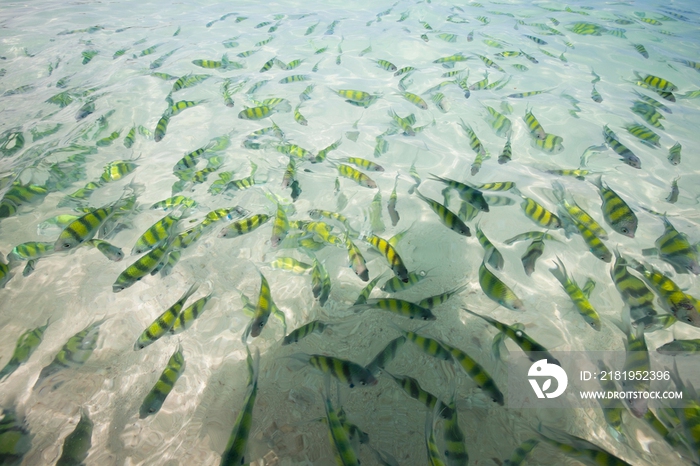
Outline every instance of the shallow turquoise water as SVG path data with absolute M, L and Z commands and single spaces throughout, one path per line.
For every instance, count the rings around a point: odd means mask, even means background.
M 0 250 L 6 255 L 21 242 L 55 240 L 60 230 L 39 231 L 37 225 L 56 214 L 75 213 L 59 204 L 69 194 L 100 177 L 108 161 L 137 159 L 134 173 L 97 189 L 84 204 L 94 208 L 115 202 L 130 182 L 141 185 L 130 227 L 108 240 L 127 255 L 118 263 L 87 247 L 42 258 L 31 275 L 23 278 L 21 263 L 0 294 L 0 364 L 7 363 L 20 333 L 51 321 L 41 344 L 25 365 L 2 382 L 0 406 L 16 406 L 34 437 L 23 464 L 53 463 L 59 458 L 64 438 L 77 424 L 79 407 L 86 407 L 95 425 L 87 464 L 218 464 L 246 392 L 245 348 L 240 339 L 250 319 L 241 312 L 240 290 L 255 301 L 261 283 L 256 266 L 269 281 L 274 301 L 284 313 L 289 331 L 317 318 L 336 325 L 295 345 L 281 346 L 283 327 L 274 317 L 249 345 L 260 350 L 260 377 L 248 458 L 261 464 L 333 464 L 326 425 L 311 420 L 324 416 L 321 376 L 285 357 L 299 352 L 327 354 L 366 364 L 398 333 L 391 323 L 414 330 L 422 325 L 381 311 L 349 309 L 365 285 L 347 266 L 346 250 L 330 245 L 317 252 L 331 279 L 330 299 L 323 307 L 314 298 L 309 277 L 269 267 L 277 256 L 312 262 L 303 251 L 270 247 L 271 223 L 241 238 L 219 239 L 220 223 L 185 251 L 169 276 L 149 276 L 116 295 L 110 286 L 136 258 L 128 255 L 138 237 L 164 214 L 148 207 L 172 195 L 175 162 L 217 137 L 229 135 L 231 145 L 218 153 L 223 163 L 204 183 L 186 186 L 185 192 L 201 206 L 179 224 L 177 232 L 196 225 L 209 210 L 239 205 L 253 213 L 276 214 L 268 192 L 290 206 L 289 220 L 308 220 L 309 209 L 340 210 L 355 230 L 368 231 L 370 206 L 377 191 L 340 177 L 340 194 L 335 193 L 336 168 L 330 163 L 359 156 L 384 166 L 384 172 L 365 172 L 378 184 L 384 230 L 374 229 L 384 239 L 409 229 L 397 248 L 409 271 L 426 271 L 426 280 L 395 296 L 412 302 L 465 285 L 465 290 L 433 310 L 437 318 L 420 332 L 466 351 L 488 370 L 503 390 L 509 371 L 490 354 L 494 330 L 460 310 L 463 306 L 506 323 L 523 322 L 528 334 L 552 351 L 624 351 L 624 337 L 614 324 L 625 306 L 609 277 L 610 266 L 589 253 L 581 238 L 551 231 L 561 242 L 548 242 L 532 276 L 525 275 L 520 259 L 528 243 L 503 244 L 512 235 L 541 228 L 523 215 L 518 195 L 501 192 L 513 205 L 497 206 L 467 222 L 473 234 L 477 223 L 504 256 L 505 268 L 496 274 L 523 300 L 525 312 L 518 314 L 494 303 L 482 292 L 477 275 L 484 252 L 475 237 L 465 238 L 443 226 L 428 205 L 410 193 L 412 163 L 423 181 L 419 192 L 443 203 L 442 184 L 428 180 L 431 173 L 478 185 L 495 181 L 514 181 L 521 193 L 556 211 L 552 182 L 558 179 L 579 204 L 609 231 L 607 245 L 668 273 L 688 294 L 699 294 L 695 275 L 679 274 L 658 258 L 641 256 L 663 232 L 662 220 L 641 208 L 667 213 L 676 228 L 697 244 L 698 161 L 694 157 L 699 100 L 681 98 L 700 87 L 698 71 L 673 60 L 697 60 L 698 28 L 691 2 L 577 3 L 569 13 L 561 3 L 472 3 L 455 10 L 449 3 L 345 4 L 203 4 L 91 3 L 7 4 L 2 13 L 0 100 L 2 133 L 22 132 L 24 148 L 0 158 L 0 185 L 6 194 L 10 181 L 46 185 L 53 167 L 68 172 L 68 156 L 88 151 L 80 177 L 0 222 Z M 611 435 L 598 408 L 567 410 L 522 410 L 496 406 L 455 364 L 438 362 L 407 342 L 387 368 L 392 374 L 416 377 L 424 388 L 447 402 L 454 390 L 472 464 L 494 464 L 492 458 L 506 459 L 520 442 L 532 436 L 539 421 L 589 440 L 635 465 L 685 461 L 629 411 L 624 417 L 626 440 Z M 390 453 L 402 464 L 425 464 L 425 409 L 384 374 L 373 387 L 341 388 L 341 402 L 350 419 L 369 434 L 370 446 Z M 604 124 L 641 160 L 641 170 L 625 164 L 608 148 L 587 157 L 586 168 L 609 184 L 635 210 L 640 225 L 633 239 L 614 232 L 603 221 L 599 196 L 591 182 L 547 174 L 547 170 L 579 167 L 588 147 L 602 145 Z M 138 335 L 194 282 L 202 283 L 195 300 L 213 291 L 214 297 L 192 328 L 176 337 L 166 337 L 139 352 L 132 349 Z M 274 120 L 290 142 L 316 153 L 341 138 L 343 143 L 321 164 L 297 161 L 297 178 L 302 192 L 294 203 L 289 189 L 280 187 L 289 158 L 272 147 L 255 150 L 242 146 L 250 132 L 271 126 Z M 104 317 L 96 351 L 82 367 L 63 370 L 32 391 L 40 372 L 73 334 Z M 150 75 L 153 70 L 173 75 L 211 74 L 205 82 L 172 94 L 173 100 L 204 101 L 172 117 L 160 143 L 138 134 L 131 149 L 122 143 L 130 128 L 142 125 L 152 132 L 163 113 L 172 83 Z M 598 283 L 589 300 L 603 319 L 598 333 L 585 323 L 548 269 L 558 255 L 580 285 L 589 277 Z M 625 124 L 645 122 L 631 112 L 636 90 L 671 107 L 663 116 L 659 148 L 649 148 L 625 130 Z M 142 420 L 138 408 L 180 342 L 187 366 L 159 413 Z M 309 83 L 316 87 L 299 109 L 309 125 L 297 124 L 292 111 L 256 121 L 237 118 L 243 108 L 273 96 L 288 99 L 293 109 Z M 470 86 L 484 78 L 505 83 L 501 89 L 472 90 L 469 98 L 453 83 L 441 89 L 450 110 L 441 113 L 424 91 L 449 79 L 441 74 L 462 68 Z M 512 162 L 496 163 L 506 141 L 489 126 L 486 105 L 503 112 L 502 102 L 512 105 Z M 535 148 L 522 116 L 530 108 L 547 132 L 563 137 L 563 151 L 551 155 Z M 234 171 L 233 179 L 247 178 L 254 161 L 259 187 L 212 196 L 207 190 L 221 172 Z M 414 68 L 407 91 L 424 96 L 427 111 L 398 96 L 400 77 L 375 65 L 379 59 Z M 375 158 L 376 137 L 393 127 L 390 109 L 402 117 L 415 113 L 417 135 L 387 134 L 388 151 Z M 636 84 L 634 71 L 663 77 L 678 87 L 675 104 Z M 677 324 L 646 336 L 650 351 L 674 338 L 699 338 L 695 327 Z M 392 276 L 385 259 L 362 240 L 354 240 L 365 257 L 371 278 Z M 460 119 L 471 126 L 491 157 L 471 176 L 474 157 Z M 528 464 L 577 464 L 547 445 L 535 448 Z M 577 21 L 625 29 L 624 35 L 577 35 L 567 28 Z M 345 103 L 336 89 L 354 89 L 382 95 L 366 109 Z M 220 60 L 224 53 L 245 67 L 221 72 L 194 66 L 192 60 Z M 273 56 L 283 61 L 305 60 L 296 70 L 258 71 Z M 392 227 L 386 207 L 398 172 L 398 225 Z M 228 77 L 234 85 L 246 81 L 227 108 L 220 88 Z M 471 58 L 448 70 L 432 61 L 459 52 Z M 45 101 L 65 89 L 75 101 L 63 108 Z M 678 141 L 683 148 L 680 165 L 667 161 L 668 149 Z M 537 58 L 537 65 L 523 57 L 496 59 L 505 50 L 523 51 Z M 95 112 L 76 122 L 77 109 L 94 98 Z M 664 201 L 678 175 L 679 197 L 675 205 Z M 110 145 L 97 147 L 95 142 L 116 130 L 121 135 Z M 370 449 L 363 445 L 358 452 L 364 464 L 376 464 Z M 506 71 L 490 70 L 474 53 L 489 57 Z M 111 111 L 105 130 L 95 136 L 97 119 Z M 299 73 L 310 81 L 282 84 L 278 80 Z M 594 85 L 603 102 L 591 100 L 593 70 L 601 79 Z M 33 133 L 60 125 L 57 132 L 37 140 Z M 548 91 L 528 98 L 511 98 L 511 94 L 539 90 Z M 558 29 L 563 36 L 544 34 L 538 23 Z M 174 49 L 158 70 L 149 64 Z M 662 18 L 659 26 L 640 21 L 640 11 L 647 18 Z M 457 192 L 451 191 L 450 209 L 460 209 Z M 252 95 L 246 91 L 260 80 L 270 80 Z M 85 65 L 81 53 L 90 50 L 99 52 Z M 632 45 L 642 43 L 650 56 L 646 60 Z M 509 341 L 511 362 L 522 352 Z M 457 34 L 455 43 L 444 41 L 437 34 Z M 239 45 L 229 49 L 222 43 L 236 36 Z M 537 36 L 548 44 L 537 45 L 523 35 Z M 333 20 L 339 20 L 333 34 L 324 34 Z M 139 57 L 141 51 L 156 45 L 155 53 Z M 341 239 L 345 228 L 331 221 Z M 61 78 L 69 78 L 64 89 L 55 87 Z M 76 143 L 83 149 L 57 152 Z M 246 59 L 235 55 L 257 49 Z M 358 130 L 356 142 L 345 134 Z M 390 296 L 376 289 L 371 297 Z

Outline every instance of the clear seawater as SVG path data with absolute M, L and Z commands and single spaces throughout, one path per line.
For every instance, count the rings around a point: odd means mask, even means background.
M 174 163 L 217 136 L 230 135 L 231 145 L 220 153 L 224 166 L 184 192 L 201 204 L 178 229 L 190 228 L 210 210 L 238 205 L 254 213 L 275 214 L 269 191 L 294 208 L 289 219 L 308 219 L 309 209 L 338 210 L 338 195 L 348 199 L 341 211 L 356 230 L 368 230 L 368 213 L 376 191 L 340 177 L 340 194 L 334 193 L 337 170 L 331 163 L 358 156 L 383 165 L 385 172 L 369 172 L 382 194 L 383 239 L 409 229 L 397 248 L 409 271 L 426 271 L 426 279 L 395 296 L 412 302 L 465 285 L 465 290 L 433 310 L 438 318 L 420 331 L 468 352 L 504 387 L 507 370 L 490 353 L 495 330 L 461 310 L 462 306 L 507 323 L 523 322 L 528 334 L 552 351 L 624 351 L 624 336 L 613 323 L 625 307 L 609 276 L 610 266 L 591 255 L 580 237 L 551 232 L 562 242 L 548 242 L 532 276 L 525 275 L 520 259 L 528 243 L 503 244 L 506 239 L 524 231 L 543 230 L 523 215 L 518 195 L 501 193 L 515 203 L 496 207 L 468 222 L 473 233 L 477 224 L 505 257 L 505 269 L 496 273 L 523 300 L 526 311 L 519 314 L 497 305 L 481 291 L 477 274 L 484 252 L 475 237 L 465 238 L 446 228 L 426 203 L 410 193 L 412 163 L 423 180 L 420 193 L 444 203 L 441 184 L 428 179 L 430 173 L 478 185 L 494 181 L 514 181 L 521 193 L 556 211 L 551 182 L 558 179 L 581 206 L 609 231 L 608 247 L 649 262 L 672 277 L 688 294 L 700 295 L 696 276 L 678 274 L 658 258 L 641 256 L 663 232 L 662 219 L 642 209 L 666 212 L 676 228 L 698 243 L 699 101 L 680 97 L 700 87 L 700 73 L 672 59 L 698 60 L 700 37 L 696 4 L 689 1 L 587 2 L 335 2 L 5 2 L 0 13 L 0 95 L 0 133 L 21 131 L 26 141 L 22 151 L 0 159 L 0 178 L 45 184 L 49 167 L 73 154 L 48 151 L 76 143 L 89 147 L 116 130 L 121 137 L 86 157 L 84 177 L 0 222 L 0 251 L 6 256 L 20 242 L 55 240 L 60 229 L 41 236 L 36 226 L 53 215 L 75 213 L 57 204 L 67 195 L 99 177 L 108 161 L 137 159 L 134 174 L 96 190 L 86 204 L 94 208 L 116 201 L 131 181 L 143 185 L 131 226 L 109 240 L 127 255 L 118 263 L 87 247 L 42 258 L 31 275 L 22 277 L 22 263 L 0 293 L 0 364 L 5 365 L 21 332 L 49 323 L 43 341 L 28 361 L 0 384 L 0 407 L 16 406 L 33 438 L 22 464 L 52 464 L 59 458 L 64 438 L 74 429 L 84 406 L 95 424 L 87 464 L 218 464 L 247 391 L 246 353 L 241 337 L 250 319 L 242 313 L 241 291 L 255 301 L 260 286 L 259 269 L 269 281 L 274 302 L 284 312 L 289 331 L 317 318 L 335 325 L 294 345 L 282 346 L 283 326 L 273 317 L 249 346 L 261 352 L 259 385 L 246 461 L 269 465 L 327 465 L 335 463 L 323 416 L 323 377 L 308 367 L 298 368 L 288 356 L 299 352 L 342 357 L 364 365 L 399 334 L 391 322 L 409 330 L 423 325 L 377 309 L 356 313 L 350 308 L 365 284 L 348 267 L 346 250 L 330 245 L 315 254 L 331 275 L 331 296 L 323 308 L 312 295 L 310 276 L 270 269 L 270 261 L 286 255 L 310 263 L 303 251 L 270 247 L 271 222 L 254 232 L 232 240 L 216 237 L 223 221 L 185 251 L 170 276 L 149 276 L 118 294 L 111 290 L 115 279 L 137 256 L 128 256 L 138 236 L 165 214 L 148 206 L 171 196 Z M 625 412 L 625 441 L 611 435 L 600 409 L 521 410 L 495 405 L 459 367 L 430 358 L 409 341 L 387 368 L 391 373 L 416 377 L 424 388 L 447 402 L 454 392 L 472 465 L 502 462 L 542 422 L 588 440 L 635 465 L 688 464 L 640 420 Z M 401 465 L 426 464 L 425 407 L 405 394 L 390 377 L 382 374 L 374 387 L 341 388 L 341 402 L 350 420 L 368 433 L 371 447 L 391 453 Z M 293 203 L 289 189 L 280 187 L 289 158 L 270 147 L 258 151 L 241 146 L 249 133 L 272 125 L 270 117 L 256 121 L 237 118 L 242 109 L 272 96 L 288 99 L 294 109 L 308 84 L 316 87 L 300 108 L 309 125 L 298 125 L 291 112 L 271 116 L 290 142 L 316 153 L 341 138 L 343 143 L 321 164 L 297 161 L 297 178 L 303 193 Z M 585 149 L 602 144 L 605 124 L 642 160 L 641 170 L 625 165 L 610 148 L 589 156 L 586 167 L 625 199 L 640 220 L 634 239 L 614 233 L 603 221 L 598 193 L 591 182 L 547 174 L 546 169 L 578 168 Z M 407 91 L 418 94 L 448 79 L 436 59 L 460 52 L 473 58 L 456 64 L 471 85 L 488 73 L 490 82 L 509 79 L 502 89 L 472 91 L 468 100 L 454 83 L 441 89 L 450 108 L 443 114 L 426 95 L 427 111 L 399 96 L 399 77 L 377 66 L 375 59 L 416 68 Z M 138 335 L 194 282 L 203 283 L 194 299 L 212 290 L 215 296 L 191 328 L 177 337 L 165 337 L 139 352 L 132 349 Z M 173 94 L 173 100 L 205 101 L 171 118 L 165 137 L 158 143 L 139 135 L 129 150 L 122 141 L 134 125 L 154 131 L 173 83 L 151 76 L 150 62 L 176 48 L 157 71 L 173 75 L 212 74 L 205 82 Z M 33 391 L 39 373 L 73 334 L 104 317 L 96 350 L 83 366 L 62 371 Z M 645 146 L 623 128 L 642 119 L 631 112 L 635 90 L 669 105 L 658 149 Z M 597 333 L 584 322 L 549 269 L 557 255 L 580 285 L 591 277 L 597 284 L 589 300 L 602 316 L 603 328 Z M 139 406 L 180 343 L 187 367 L 158 413 L 139 420 Z M 502 112 L 501 102 L 512 104 L 512 162 L 496 163 L 506 140 L 489 127 L 486 105 Z M 522 115 L 530 108 L 547 132 L 563 137 L 563 152 L 551 155 L 534 148 Z M 251 161 L 257 165 L 258 187 L 214 196 L 206 191 L 221 171 L 235 171 L 234 179 L 248 177 Z M 391 109 L 403 117 L 415 113 L 415 126 L 428 126 L 414 136 L 387 135 L 388 151 L 375 158 L 376 137 L 392 127 Z M 664 77 L 678 86 L 674 104 L 634 84 L 636 72 Z M 677 324 L 646 336 L 650 351 L 674 338 L 700 338 L 697 328 Z M 470 169 L 475 157 L 459 119 L 472 126 L 490 156 L 474 177 Z M 626 37 L 577 35 L 566 28 L 577 21 L 624 29 Z M 550 446 L 539 445 L 526 464 L 580 464 Z M 364 242 L 357 240 L 372 277 L 392 277 L 385 259 Z M 382 95 L 367 109 L 345 103 L 333 90 L 354 89 Z M 245 67 L 221 72 L 196 67 L 193 59 L 220 60 L 224 53 Z M 220 90 L 225 78 L 246 83 L 227 108 Z M 305 60 L 293 71 L 259 69 L 272 58 Z M 397 175 L 399 223 L 392 227 L 386 207 Z M 76 98 L 64 109 L 45 101 L 64 89 Z M 522 57 L 496 60 L 497 52 L 522 49 L 540 62 L 535 64 Z M 667 162 L 668 149 L 678 141 L 683 148 L 680 165 Z M 94 97 L 95 112 L 76 122 L 76 111 Z M 32 132 L 60 124 L 60 131 L 33 142 Z M 678 175 L 680 195 L 675 205 L 664 201 Z M 363 464 L 378 464 L 365 444 L 357 450 Z M 283 84 L 277 81 L 294 73 L 310 76 L 310 81 Z M 107 128 L 94 138 L 96 120 L 111 111 Z M 491 58 L 506 71 L 489 70 L 473 53 Z M 595 85 L 603 101 L 591 100 L 593 69 L 600 79 Z M 518 100 L 507 95 L 537 90 L 549 92 Z M 660 26 L 641 22 L 637 13 L 663 19 Z M 547 35 L 533 23 L 547 24 L 564 35 Z M 271 80 L 252 96 L 245 91 L 262 79 Z M 81 54 L 88 49 L 99 52 L 86 65 Z M 458 35 L 452 44 L 438 37 L 443 32 Z M 236 36 L 239 46 L 227 49 L 222 43 Z M 645 59 L 632 44 L 643 44 L 650 57 Z M 459 210 L 458 196 L 453 190 L 450 209 Z M 138 57 L 142 50 L 158 44 L 154 54 Z M 55 88 L 58 79 L 69 77 L 66 89 Z M 501 41 L 503 49 L 489 46 L 484 40 Z M 258 50 L 245 59 L 235 55 L 247 50 Z M 576 98 L 579 112 L 572 105 L 562 94 Z M 5 92 L 31 84 L 22 94 Z M 97 26 L 97 31 L 60 34 Z M 537 46 L 525 34 L 547 41 Z M 521 351 L 509 341 L 510 355 Z M 356 142 L 344 134 L 359 131 Z M 439 421 L 435 437 L 443 444 Z M 338 19 L 333 34 L 324 33 Z M 668 12 L 687 17 L 676 21 Z

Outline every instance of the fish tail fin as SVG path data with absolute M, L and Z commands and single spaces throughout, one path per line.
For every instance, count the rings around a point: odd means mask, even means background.
M 554 263 L 555 267 L 548 270 L 563 284 L 567 282 L 568 280 L 566 269 L 560 258 L 556 255 L 556 260 Z

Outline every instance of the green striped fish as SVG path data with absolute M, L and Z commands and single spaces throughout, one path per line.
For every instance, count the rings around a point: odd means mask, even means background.
M 440 453 L 434 434 L 435 412 L 427 411 L 426 415 L 425 432 L 425 439 L 429 466 L 445 466 L 445 462 L 443 462 Z
M 594 329 L 599 332 L 602 328 L 600 318 L 597 312 L 590 303 L 574 280 L 567 275 L 566 268 L 558 257 L 554 263 L 555 267 L 549 270 L 560 283 L 573 302 L 578 311 L 586 322 Z
M 585 440 L 561 431 L 558 431 L 540 424 L 538 430 L 541 440 L 555 447 L 567 455 L 578 459 L 593 465 L 618 466 L 632 466 L 631 464 L 624 461 L 611 454 L 599 447 Z
M 620 196 L 602 182 L 602 175 L 592 182 L 598 188 L 600 196 L 603 202 L 602 208 L 605 221 L 616 231 L 621 234 L 629 237 L 633 239 L 637 228 L 638 219 L 634 213 Z
M 252 418 L 253 410 L 257 395 L 258 389 L 259 359 L 260 360 L 259 350 L 256 349 L 255 360 L 251 357 L 249 348 L 246 346 L 248 356 L 247 360 L 249 377 L 248 392 L 244 400 L 242 409 L 239 412 L 235 422 L 225 450 L 222 454 L 220 466 L 239 466 L 246 463 L 246 452 L 247 444 L 252 425 Z
M 506 284 L 504 283 L 490 271 L 482 260 L 479 270 L 479 283 L 484 293 L 495 302 L 502 306 L 514 311 L 524 311 L 524 304 Z
M 493 379 L 484 368 L 473 359 L 465 352 L 455 347 L 442 343 L 443 347 L 449 351 L 455 360 L 465 371 L 470 378 L 495 402 L 501 406 L 504 406 L 504 398 L 502 393 L 498 388 Z
M 548 350 L 530 337 L 521 329 L 500 322 L 490 317 L 477 314 L 465 308 L 461 308 L 466 312 L 484 320 L 499 331 L 512 340 L 519 346 L 532 362 L 545 358 L 549 364 L 561 365 L 559 361 L 550 354 Z
M 449 410 L 453 413 L 451 416 L 445 418 L 443 425 L 443 438 L 445 445 L 445 455 L 448 466 L 466 466 L 469 460 L 467 448 L 465 442 L 465 436 L 459 425 L 458 415 L 454 395 L 448 405 Z
M 148 346 L 166 334 L 174 325 L 186 301 L 198 288 L 200 284 L 194 283 L 180 298 L 180 299 L 171 306 L 143 331 L 133 346 L 135 352 Z
M 418 303 L 418 305 L 425 308 L 430 309 L 445 302 L 454 295 L 459 293 L 466 289 L 466 285 L 464 285 L 459 287 L 449 290 L 443 293 L 425 298 Z
M 381 371 L 384 370 L 385 366 L 394 359 L 399 348 L 406 342 L 406 338 L 404 336 L 400 336 L 389 342 L 373 359 L 366 367 L 374 377 L 378 376 Z
M 377 60 L 374 60 L 377 65 L 378 66 L 384 70 L 393 72 L 397 71 L 397 67 L 393 64 L 386 60 L 381 59 Z
M 489 123 L 495 132 L 497 136 L 501 137 L 505 137 L 510 135 L 512 124 L 510 120 L 505 116 L 490 106 L 485 106 L 490 115 Z
M 271 295 L 271 290 L 268 281 L 261 272 L 259 272 L 261 279 L 260 291 L 250 328 L 250 335 L 254 338 L 260 335 L 261 332 L 268 320 L 272 311 L 276 306 Z
M 646 342 L 644 335 L 644 326 L 639 326 L 633 331 L 629 321 L 629 316 L 626 316 L 621 325 L 615 322 L 627 337 L 625 344 L 626 353 L 623 370 L 629 374 L 638 371 L 642 373 L 649 372 L 651 364 Z M 650 387 L 650 379 L 638 378 L 622 380 L 620 384 L 622 389 L 626 391 L 644 392 L 648 392 Z M 648 400 L 641 397 L 637 398 L 625 399 L 625 402 L 634 416 L 640 418 L 644 416 L 648 409 Z
M 673 266 L 674 270 L 678 273 L 692 273 L 696 275 L 700 274 L 700 264 L 698 264 L 698 251 L 690 245 L 687 236 L 677 231 L 667 218 L 663 216 L 664 228 L 664 233 L 656 240 L 655 244 L 660 258 Z
M 525 116 L 523 118 L 531 134 L 537 138 L 543 140 L 548 136 L 544 129 L 536 118 L 530 110 L 526 110 Z
M 527 217 L 539 225 L 547 229 L 558 228 L 563 228 L 560 220 L 556 215 L 545 208 L 534 200 L 521 194 L 520 194 L 523 200 L 520 206 Z
M 667 158 L 669 162 L 670 163 L 675 166 L 676 165 L 680 164 L 681 158 L 681 144 L 677 142 L 677 143 L 669 149 L 669 154 Z
M 319 320 L 315 320 L 296 329 L 285 336 L 282 342 L 282 345 L 288 345 L 292 343 L 296 343 L 301 340 L 305 338 L 312 333 L 323 333 L 328 324 L 323 323 Z
M 26 331 L 18 338 L 12 355 L 9 360 L 0 372 L 0 380 L 12 374 L 18 367 L 26 362 L 41 343 L 46 329 L 49 324 L 49 320 L 45 325 Z
M 659 296 L 661 306 L 679 320 L 683 322 L 696 327 L 700 327 L 700 304 L 691 296 L 683 292 L 678 285 L 660 271 L 649 265 L 630 260 L 636 271 L 640 272 L 644 280 L 650 287 L 654 289 Z
M 87 408 L 83 407 L 80 410 L 80 419 L 74 430 L 66 437 L 62 449 L 62 453 L 55 466 L 68 466 L 84 464 L 83 462 L 86 458 L 90 449 L 93 429 L 93 422 L 90 420 Z
M 334 357 L 322 355 L 311 355 L 303 353 L 298 353 L 290 356 L 289 357 L 310 365 L 325 375 L 331 375 L 341 382 L 346 384 L 351 388 L 358 386 L 365 386 L 376 385 L 377 381 L 375 377 L 365 368 L 351 361 Z
M 391 244 L 382 238 L 372 234 L 365 236 L 361 236 L 360 239 L 364 240 L 376 248 L 385 258 L 393 271 L 403 282 L 409 282 L 408 272 L 401 258 Z
M 407 301 L 393 298 L 382 298 L 378 299 L 369 299 L 363 304 L 352 306 L 352 309 L 358 312 L 366 309 L 370 309 L 374 308 L 384 310 L 399 315 L 407 317 L 410 319 L 419 318 L 423 320 L 435 320 L 436 318 L 429 309 Z
M 329 438 L 334 450 L 334 454 L 336 462 L 339 466 L 359 466 L 360 462 L 350 442 L 346 428 L 341 420 L 341 414 L 342 408 L 337 411 L 333 408 L 330 396 L 330 375 L 325 376 L 325 401 L 326 420 L 329 430 Z
M 91 356 L 97 344 L 97 340 L 99 336 L 99 327 L 105 321 L 103 319 L 88 326 L 68 339 L 68 340 L 54 358 L 50 364 L 42 369 L 38 378 L 34 386 L 34 390 L 48 377 L 64 369 L 75 368 L 82 366 Z M 54 390 L 60 383 L 53 386 Z
M 497 270 L 502 270 L 504 264 L 504 260 L 502 255 L 485 235 L 478 224 L 476 226 L 476 236 L 479 242 L 485 251 L 484 257 L 488 264 L 492 267 Z
M 674 84 L 667 80 L 653 75 L 649 75 L 641 76 L 636 70 L 634 73 L 637 78 L 644 83 L 653 88 L 664 91 L 670 92 L 674 92 L 678 91 L 678 87 Z
M 15 406 L 2 409 L 2 421 L 0 421 L 0 445 L 2 445 L 2 450 L 0 450 L 0 463 L 10 465 L 16 465 L 22 463 L 22 458 L 31 448 L 33 435 L 28 429 L 26 419 L 17 415 Z
M 381 274 L 370 281 L 363 289 L 354 303 L 354 305 L 358 305 L 365 304 L 371 292 L 382 277 Z
M 533 137 L 531 146 L 549 154 L 558 154 L 564 150 L 563 144 L 563 138 L 554 134 L 546 133 L 543 139 L 537 137 Z
M 460 119 L 461 123 L 460 123 L 463 129 L 467 134 L 470 140 L 470 146 L 473 151 L 479 155 L 486 155 L 485 149 L 473 130 L 471 126 L 466 124 Z
M 521 466 L 527 458 L 533 449 L 539 444 L 539 440 L 532 438 L 523 442 L 514 450 L 509 459 L 503 462 L 503 466 Z
M 632 112 L 638 115 L 648 123 L 653 126 L 660 129 L 664 129 L 664 125 L 659 121 L 666 118 L 656 110 L 655 107 L 644 102 L 635 101 L 631 108 Z
M 594 233 L 598 237 L 602 239 L 608 239 L 607 232 L 584 210 L 574 201 L 569 202 L 566 198 L 566 191 L 562 184 L 555 180 L 552 184 L 555 195 L 560 204 L 572 219 L 581 224 Z
M 416 189 L 415 191 L 419 198 L 428 204 L 433 211 L 437 214 L 441 222 L 446 226 L 457 233 L 464 236 L 472 236 L 469 227 L 455 214 L 446 207 L 438 202 L 424 196 Z
M 700 351 L 700 339 L 681 340 L 675 339 L 674 340 L 657 348 L 657 352 L 667 355 L 676 356 L 694 355 Z
M 416 344 L 422 351 L 428 355 L 441 360 L 448 361 L 452 361 L 452 356 L 440 343 L 440 342 L 434 339 L 420 335 L 414 332 L 405 330 L 393 323 L 390 324 L 400 332 L 409 340 Z
M 181 311 L 169 331 L 172 334 L 177 334 L 182 332 L 189 328 L 193 323 L 201 314 L 203 312 L 206 305 L 214 294 L 211 291 L 208 295 L 196 301 L 185 309 Z
M 174 229 L 181 217 L 181 213 L 174 213 L 166 216 L 154 224 L 143 233 L 139 238 L 131 251 L 131 255 L 138 255 L 146 252 L 158 246 L 161 242 L 166 240 L 170 235 L 174 233 Z
M 184 371 L 186 366 L 184 356 L 182 352 L 182 347 L 178 345 L 178 348 L 169 360 L 159 379 L 145 398 L 139 410 L 139 417 L 143 419 L 158 412 L 177 381 Z
M 102 225 L 116 212 L 128 203 L 128 199 L 122 198 L 116 202 L 93 210 L 75 220 L 65 227 L 56 241 L 54 247 L 54 251 L 65 251 L 78 246 L 83 243 L 93 238 L 97 233 Z
M 113 292 L 117 293 L 129 287 L 150 273 L 163 261 L 173 245 L 173 240 L 167 239 L 160 243 L 160 245 L 137 260 L 119 275 L 113 286 Z
M 432 394 L 422 388 L 419 382 L 414 378 L 407 376 L 397 376 L 391 374 L 387 373 L 403 390 L 407 394 L 412 398 L 420 402 L 432 411 L 433 410 L 437 410 L 439 415 L 444 418 L 448 417 L 452 415 L 452 410 L 444 403 Z M 404 342 L 406 337 L 400 337 Z
M 625 128 L 629 133 L 638 138 L 641 142 L 650 147 L 661 147 L 659 142 L 660 136 L 650 129 L 643 125 L 634 123 L 625 125 Z

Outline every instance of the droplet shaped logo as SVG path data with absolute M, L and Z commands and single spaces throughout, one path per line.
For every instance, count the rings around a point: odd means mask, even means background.
M 561 395 L 565 390 L 568 384 L 568 378 L 566 373 L 559 365 L 548 363 L 546 359 L 542 359 L 532 364 L 528 372 L 529 381 L 537 397 L 541 399 L 546 398 L 555 398 Z M 551 393 L 549 391 L 552 385 L 552 379 L 557 381 L 556 387 Z M 546 378 L 541 387 L 539 379 Z

